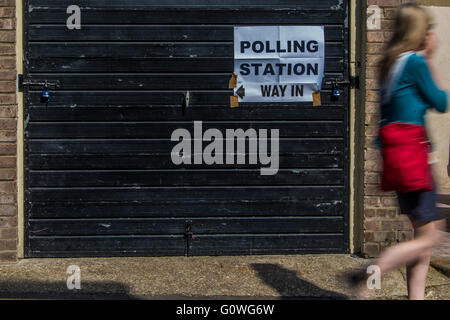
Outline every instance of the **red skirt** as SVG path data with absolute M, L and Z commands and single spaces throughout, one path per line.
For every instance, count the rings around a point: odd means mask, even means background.
M 425 127 L 418 125 L 399 123 L 394 123 L 381 127 L 379 132 L 383 162 L 383 171 L 381 188 L 386 191 L 396 191 L 402 193 L 420 191 L 429 191 L 433 189 L 433 185 L 431 173 L 431 168 L 428 162 L 429 145 Z

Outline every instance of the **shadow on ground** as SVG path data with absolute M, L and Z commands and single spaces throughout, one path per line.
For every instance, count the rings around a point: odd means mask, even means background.
M 310 282 L 299 277 L 296 272 L 285 268 L 277 264 L 269 263 L 254 263 L 249 266 L 256 271 L 257 275 L 264 285 L 269 286 L 277 291 L 278 295 L 270 296 L 260 296 L 256 297 L 248 296 L 244 297 L 240 296 L 197 296 L 173 295 L 169 296 L 147 295 L 144 293 L 141 295 L 133 295 L 128 285 L 123 283 L 112 281 L 81 281 L 81 290 L 69 290 L 65 281 L 42 281 L 17 279 L 0 280 L 0 299 L 47 299 L 70 300 L 137 300 L 141 299 L 150 300 L 191 300 L 200 299 L 204 300 L 215 299 L 225 300 L 230 299 L 254 299 L 313 300 L 321 299 L 346 300 L 350 298 L 345 295 L 337 292 L 326 290 Z
M 252 268 L 256 271 L 261 280 L 267 285 L 273 288 L 281 295 L 281 299 L 323 299 L 348 300 L 349 297 L 340 293 L 323 289 L 305 280 L 298 277 L 296 272 L 282 267 L 282 266 L 274 264 L 267 264 L 251 264 Z
M 76 289 L 70 290 L 67 288 L 66 283 L 59 282 L 23 281 L 14 280 L 10 281 L 0 281 L 0 299 L 48 299 L 91 300 L 95 299 L 102 300 L 123 300 L 136 299 L 138 298 L 129 294 L 129 288 L 121 283 L 113 282 L 82 282 L 80 291 Z

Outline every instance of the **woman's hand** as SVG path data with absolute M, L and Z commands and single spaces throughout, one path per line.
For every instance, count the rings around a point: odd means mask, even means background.
M 425 56 L 427 59 L 431 59 L 434 57 L 438 47 L 439 43 L 439 41 L 436 33 L 432 31 L 429 31 L 427 34 L 425 42 Z

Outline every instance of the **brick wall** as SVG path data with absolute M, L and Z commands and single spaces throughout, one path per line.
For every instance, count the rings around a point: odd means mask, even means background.
M 378 133 L 378 123 L 380 119 L 378 87 L 377 82 L 377 67 L 386 41 L 391 38 L 396 9 L 399 4 L 414 1 L 396 0 L 368 0 L 367 5 L 378 5 L 381 9 L 381 30 L 367 30 L 366 37 L 366 74 L 365 85 L 366 89 L 365 96 L 365 164 L 364 187 L 365 185 L 364 206 L 364 241 L 362 251 L 366 257 L 375 257 L 386 247 L 400 241 L 412 239 L 412 227 L 407 217 L 399 214 L 395 193 L 382 192 L 379 187 L 382 167 L 381 157 L 379 149 L 373 146 L 373 142 Z
M 17 122 L 16 83 L 16 27 L 15 0 L 0 0 L 0 260 L 15 260 L 17 255 L 18 232 L 17 223 L 17 187 L 16 178 L 17 174 L 16 165 L 16 154 L 17 148 L 16 144 Z

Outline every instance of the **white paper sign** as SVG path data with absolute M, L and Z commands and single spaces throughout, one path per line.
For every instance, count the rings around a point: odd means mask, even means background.
M 323 26 L 253 26 L 249 27 L 234 27 L 234 71 L 237 75 L 237 86 L 235 93 L 239 98 L 239 102 L 308 102 L 313 101 L 312 95 L 314 91 L 320 90 L 323 81 L 325 51 L 324 30 Z

